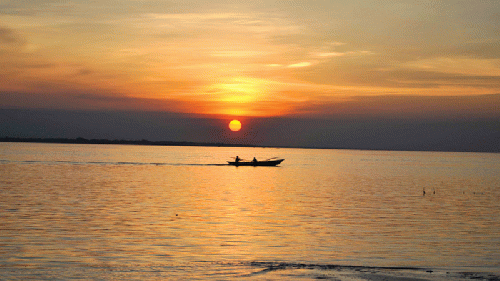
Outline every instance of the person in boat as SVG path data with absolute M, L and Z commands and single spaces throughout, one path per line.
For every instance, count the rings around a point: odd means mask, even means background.
M 238 156 L 236 156 L 235 161 L 237 163 L 241 160 Z
M 254 157 L 252 161 L 254 163 L 258 162 L 256 161 L 258 160 Z

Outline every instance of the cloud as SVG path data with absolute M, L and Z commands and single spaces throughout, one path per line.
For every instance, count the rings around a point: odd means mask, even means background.
M 370 51 L 347 51 L 345 52 L 321 52 L 313 53 L 313 56 L 326 58 L 333 57 L 353 56 L 362 56 L 371 55 L 374 53 Z
M 114 0 L 87 4 L 73 2 L 61 5 L 47 2 L 21 0 L 8 3 L 9 15 L 0 10 L 0 20 L 10 26 L 0 26 L 0 90 L 42 94 L 55 103 L 47 93 L 52 92 L 64 102 L 72 103 L 60 93 L 76 91 L 83 93 L 112 93 L 126 98 L 114 102 L 127 108 L 133 104 L 130 97 L 137 97 L 138 104 L 149 104 L 155 109 L 153 99 L 179 102 L 177 109 L 189 110 L 187 103 L 202 109 L 217 109 L 219 101 L 211 102 L 203 87 L 226 84 L 226 98 L 236 91 L 234 99 L 256 97 L 241 90 L 249 85 L 242 83 L 238 89 L 223 80 L 235 77 L 268 79 L 278 82 L 270 87 L 269 94 L 286 93 L 287 97 L 300 97 L 319 103 L 336 96 L 346 97 L 390 93 L 424 95 L 450 95 L 491 93 L 500 89 L 500 50 L 497 46 L 498 16 L 492 21 L 493 2 L 474 4 L 468 0 L 452 6 L 439 2 L 394 4 L 356 1 L 317 1 L 298 6 L 296 1 L 258 2 L 250 3 L 235 1 L 230 4 L 217 1 L 122 1 L 118 7 Z M 113 101 L 95 98 L 87 101 L 99 106 L 113 106 Z M 32 16 L 11 12 L 17 9 L 38 11 Z M 265 101 L 269 95 L 254 103 Z M 304 85 L 295 87 L 299 80 Z M 68 94 L 76 100 L 75 94 Z
M 96 91 L 90 92 L 90 90 L 67 90 L 67 91 L 55 93 L 53 92 L 36 94 L 27 92 L 14 92 L 0 91 L 0 108 L 20 108 L 43 109 L 91 110 L 123 110 L 146 111 L 159 111 L 182 112 L 186 111 L 186 102 L 169 99 L 161 99 L 134 97 L 113 93 L 101 93 Z M 196 103 L 190 103 L 191 107 L 197 107 Z
M 296 34 L 303 31 L 303 27 L 281 17 L 274 17 L 267 14 L 251 12 L 245 13 L 226 13 L 222 12 L 220 13 L 155 13 L 145 14 L 143 25 L 159 29 L 184 30 L 217 30 L 218 36 L 222 35 L 226 32 L 231 32 L 235 34 L 249 33 L 258 35 L 273 36 L 289 34 Z M 205 35 L 213 35 L 211 32 Z M 152 20 L 152 22 L 148 22 L 147 19 Z
M 327 44 L 334 47 L 336 47 L 345 45 L 348 43 L 340 42 L 331 42 Z
M 399 66 L 402 68 L 430 71 L 443 73 L 460 74 L 471 76 L 500 76 L 500 59 L 481 59 L 466 57 L 438 57 L 436 58 L 432 58 L 407 62 Z
M 411 88 L 432 88 L 444 90 L 454 86 L 456 93 L 461 92 L 465 94 L 472 91 L 476 92 L 480 89 L 496 89 L 500 88 L 500 59 L 487 59 L 467 57 L 435 57 L 416 60 L 412 60 L 387 66 L 383 66 L 365 72 L 364 76 L 381 85 Z
M 24 47 L 26 43 L 25 39 L 17 32 L 13 29 L 5 27 L 0 26 L 0 52 L 3 48 L 3 50 L 9 49 L 13 51 L 19 51 L 18 47 L 19 48 Z
M 145 16 L 155 19 L 160 19 L 177 20 L 183 22 L 198 22 L 208 20 L 232 19 L 239 19 L 248 17 L 244 14 L 236 13 L 150 13 Z
M 384 77 L 388 82 L 400 87 L 427 88 L 438 88 L 443 89 L 446 87 L 455 87 L 454 92 L 463 92 L 466 94 L 474 88 L 477 90 L 488 88 L 493 90 L 500 88 L 500 80 L 498 76 L 476 75 L 456 74 L 431 71 L 425 71 L 408 69 L 406 70 L 396 70 L 385 73 Z
M 0 27 L 0 44 L 11 44 L 16 43 L 19 41 L 17 37 L 12 30 L 4 27 Z
M 391 94 L 393 95 L 352 96 L 348 98 L 334 100 L 327 97 L 320 97 L 310 101 L 306 104 L 297 108 L 298 115 L 321 116 L 327 116 L 341 118 L 357 117 L 370 118 L 378 117 L 387 118 L 409 118 L 417 120 L 436 119 L 447 119 L 452 118 L 457 119 L 480 118 L 500 118 L 500 110 L 497 105 L 500 104 L 500 92 L 499 94 L 459 96 L 430 96 Z
M 212 52 L 211 56 L 218 57 L 252 57 L 264 55 L 266 54 L 266 52 L 260 51 L 218 51 L 213 53 Z
M 286 67 L 291 68 L 298 68 L 311 66 L 313 64 L 310 62 L 299 62 L 301 63 L 290 64 Z
M 320 53 L 316 54 L 316 56 L 321 57 L 336 57 L 345 56 L 346 54 L 347 53 L 337 52 L 328 52 L 324 53 Z

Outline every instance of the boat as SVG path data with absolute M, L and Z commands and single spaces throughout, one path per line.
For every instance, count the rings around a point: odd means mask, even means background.
M 277 159 L 275 160 L 255 161 L 237 161 L 239 162 L 233 161 L 228 161 L 229 166 L 230 165 L 237 166 L 276 166 L 278 165 L 286 159 Z

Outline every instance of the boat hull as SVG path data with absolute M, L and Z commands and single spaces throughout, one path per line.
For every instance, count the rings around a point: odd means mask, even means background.
M 276 166 L 280 164 L 285 159 L 277 159 L 279 160 L 260 161 L 255 162 L 241 161 L 237 162 L 233 161 L 228 161 L 229 166 L 230 165 L 237 166 Z

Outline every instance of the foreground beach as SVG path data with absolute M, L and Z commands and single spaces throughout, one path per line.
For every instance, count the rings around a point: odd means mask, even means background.
M 229 280 L 322 280 L 349 281 L 468 281 L 472 280 L 493 281 L 500 281 L 500 274 L 489 272 L 475 272 L 471 270 L 423 268 L 415 267 L 382 267 L 300 263 L 278 262 L 209 262 L 203 261 L 187 263 L 175 263 L 165 266 L 143 266 L 134 264 L 126 265 L 122 263 L 111 262 L 104 264 L 96 265 L 80 264 L 75 266 L 68 263 L 55 262 L 52 266 L 37 267 L 36 263 L 20 260 L 0 267 L 0 280 L 71 280 L 83 278 L 87 280 Z
M 267 280 L 299 279 L 312 280 L 324 279 L 327 280 L 360 281 L 364 280 L 371 281 L 431 281 L 448 280 L 453 281 L 476 280 L 486 280 L 493 281 L 500 280 L 500 275 L 486 272 L 477 272 L 422 268 L 404 267 L 376 267 L 354 266 L 332 265 L 280 263 L 262 262 L 253 262 L 249 264 L 254 271 L 241 277 L 254 277 L 249 279 L 261 280 L 263 278 Z

